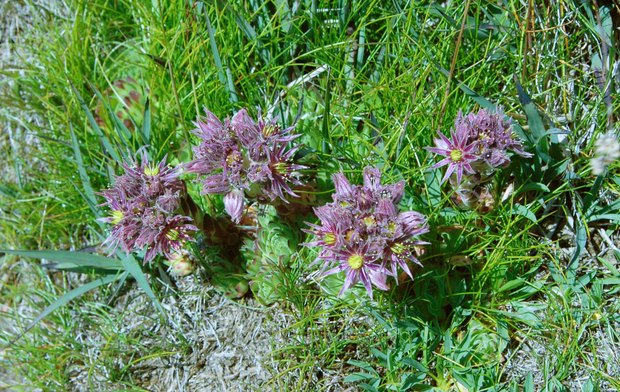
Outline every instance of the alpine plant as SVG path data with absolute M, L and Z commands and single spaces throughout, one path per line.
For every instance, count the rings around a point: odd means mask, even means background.
M 171 260 L 182 249 L 185 242 L 191 240 L 191 233 L 198 230 L 192 223 L 192 218 L 175 213 L 180 208 L 180 198 L 185 192 L 185 185 L 179 178 L 180 171 L 167 165 L 165 158 L 158 163 L 149 163 L 146 151 L 140 150 L 140 162 L 134 161 L 122 164 L 125 173 L 116 177 L 112 187 L 99 193 L 107 200 L 103 205 L 110 208 L 110 216 L 100 219 L 112 225 L 110 236 L 103 242 L 113 250 L 120 246 L 127 253 L 134 251 L 145 249 L 144 262 L 150 262 L 159 254 Z
M 427 150 L 444 157 L 431 168 L 447 167 L 442 183 L 449 179 L 455 188 L 462 203 L 469 207 L 490 196 L 485 186 L 490 180 L 497 169 L 508 166 L 511 160 L 509 151 L 523 158 L 528 158 L 532 155 L 524 151 L 521 141 L 515 138 L 512 132 L 510 121 L 507 120 L 501 109 L 494 113 L 482 109 L 477 113 L 470 113 L 465 116 L 459 112 L 449 139 L 439 131 L 433 147 L 426 147 Z
M 197 128 L 192 132 L 201 139 L 201 143 L 193 149 L 195 158 L 186 165 L 187 172 L 203 175 L 202 186 L 202 194 L 224 194 L 225 209 L 235 223 L 239 223 L 244 213 L 246 198 L 255 199 L 260 202 L 269 203 L 279 199 L 287 203 L 287 197 L 298 197 L 292 188 L 304 184 L 299 180 L 300 171 L 307 167 L 295 163 L 293 157 L 299 147 L 289 145 L 301 135 L 292 133 L 294 126 L 283 129 L 273 121 L 259 119 L 257 123 L 250 117 L 246 110 L 242 109 L 231 118 L 221 121 L 212 113 L 206 110 L 206 117 L 195 122 Z
M 303 231 L 315 235 L 315 240 L 303 245 L 319 247 L 318 261 L 323 261 L 323 276 L 344 272 L 345 278 L 340 294 L 359 282 L 363 284 L 369 296 L 373 297 L 373 287 L 383 290 L 388 290 L 387 277 L 392 276 L 398 284 L 399 269 L 403 271 L 413 280 L 413 275 L 410 268 L 410 263 L 421 265 L 415 255 L 415 247 L 425 243 L 414 238 L 428 232 L 425 216 L 415 211 L 399 212 L 398 204 L 404 195 L 404 180 L 395 184 L 381 185 L 381 172 L 376 168 L 368 166 L 363 170 L 363 185 L 352 185 L 342 172 L 332 176 L 336 191 L 332 196 L 333 202 L 314 209 L 321 225 L 308 223 L 310 228 Z

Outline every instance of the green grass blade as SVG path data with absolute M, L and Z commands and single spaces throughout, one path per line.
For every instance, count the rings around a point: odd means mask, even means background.
M 331 79 L 331 70 L 329 70 L 327 77 L 323 100 L 324 102 L 324 109 L 322 125 L 322 139 L 321 152 L 326 154 L 331 152 L 331 147 L 332 145 L 330 135 L 330 117 L 331 95 L 332 82 Z
M 0 250 L 0 253 L 12 254 L 24 257 L 42 258 L 77 267 L 91 267 L 112 270 L 119 270 L 123 269 L 123 263 L 119 260 L 102 256 L 84 252 L 74 251 L 67 251 L 45 250 L 40 251 L 24 250 Z
M 90 179 L 85 169 L 79 145 L 71 122 L 69 122 L 69 127 L 75 159 L 78 167 L 78 171 L 82 185 L 84 190 L 83 195 L 92 212 L 93 212 L 96 217 L 100 217 L 101 215 L 99 210 L 97 207 L 97 202 L 94 191 L 91 184 Z
M 215 64 L 218 70 L 218 77 L 223 86 L 224 85 L 228 92 L 230 101 L 233 102 L 237 102 L 237 95 L 236 91 L 232 82 L 232 76 L 229 71 L 228 73 L 225 71 L 223 66 L 215 38 L 215 32 L 213 28 L 207 11 L 205 9 L 205 21 L 207 25 L 207 29 L 209 36 L 209 41 L 211 49 Z M 228 74 L 228 80 L 226 79 Z
M 514 80 L 517 89 L 519 100 L 523 107 L 527 117 L 527 121 L 533 138 L 532 143 L 536 145 L 543 140 L 546 134 L 543 122 L 531 98 L 523 88 L 518 78 L 515 76 Z M 543 151 L 547 151 L 548 149 L 544 147 Z
M 101 93 L 93 84 L 88 81 L 86 81 L 90 89 L 95 92 L 95 94 L 100 101 L 103 105 L 108 115 L 113 121 L 115 131 L 116 131 L 119 138 L 125 146 L 127 148 L 120 150 L 122 157 L 125 161 L 130 161 L 125 151 L 128 149 L 132 150 L 131 145 L 132 134 L 129 130 L 116 114 L 108 102 Z
M 124 268 L 136 281 L 138 285 L 147 295 L 153 302 L 161 315 L 165 317 L 165 312 L 159 301 L 155 295 L 149 284 L 149 283 L 140 266 L 133 256 L 130 254 L 123 254 L 119 251 L 117 253 Z
M 7 347 L 11 346 L 29 331 L 39 322 L 54 311 L 67 304 L 72 300 L 84 294 L 89 291 L 98 287 L 112 282 L 118 279 L 122 275 L 109 275 L 90 282 L 72 290 L 64 294 L 51 304 L 28 325 L 24 331 L 23 331 L 7 345 Z
M 71 80 L 68 81 L 79 103 L 87 117 L 89 123 L 97 135 L 100 139 L 104 146 L 106 151 L 116 162 L 121 163 L 122 161 L 116 150 L 112 145 L 108 137 L 104 134 L 94 118 L 94 117 L 88 106 L 79 93 L 75 86 Z
M 143 117 L 143 121 L 141 129 L 142 140 L 144 145 L 150 145 L 151 133 L 151 114 L 150 101 L 147 96 L 145 104 L 144 114 Z
M 113 270 L 125 270 L 135 279 L 139 287 L 144 290 L 147 295 L 154 302 L 157 309 L 164 315 L 164 310 L 156 297 L 149 284 L 147 279 L 138 263 L 132 255 L 126 255 L 119 251 L 117 253 L 120 259 L 115 259 L 83 252 L 61 251 L 39 251 L 17 250 L 0 250 L 0 252 L 17 255 L 25 257 L 44 258 L 62 263 L 63 267 L 71 268 L 86 267 L 90 267 Z

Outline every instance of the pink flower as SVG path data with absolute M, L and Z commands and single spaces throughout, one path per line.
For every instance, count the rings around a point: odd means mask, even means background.
M 337 173 L 332 176 L 335 186 L 335 192 L 332 196 L 333 202 L 314 209 L 321 224 L 308 223 L 309 229 L 303 230 L 315 236 L 316 240 L 303 244 L 309 247 L 319 247 L 318 261 L 322 259 L 324 275 L 345 272 L 345 280 L 341 293 L 361 281 L 368 293 L 372 298 L 372 287 L 387 291 L 387 276 L 397 277 L 397 272 L 399 268 L 412 277 L 412 273 L 408 266 L 409 261 L 420 265 L 413 252 L 414 245 L 424 244 L 412 238 L 427 232 L 426 221 L 423 215 L 413 211 L 399 212 L 398 205 L 404 194 L 404 181 L 393 184 L 381 185 L 381 174 L 378 169 L 369 166 L 364 169 L 364 185 L 352 185 L 343 173 Z
M 119 246 L 127 253 L 137 250 L 146 249 L 144 261 L 149 262 L 159 254 L 167 257 L 174 251 L 180 250 L 185 242 L 191 240 L 190 232 L 198 230 L 191 222 L 191 218 L 175 214 L 179 207 L 181 194 L 185 192 L 185 186 L 179 178 L 179 170 L 168 166 L 164 159 L 157 164 L 150 163 L 144 149 L 137 152 L 141 157 L 140 164 L 135 161 L 123 164 L 126 173 L 115 178 L 114 186 L 100 193 L 107 200 L 104 204 L 112 210 L 110 216 L 100 220 L 113 225 L 109 237 L 103 242 L 113 249 Z
M 428 151 L 436 153 L 446 157 L 431 168 L 438 168 L 448 164 L 446 172 L 442 180 L 444 183 L 455 171 L 457 176 L 457 184 L 460 184 L 464 172 L 474 173 L 471 163 L 479 159 L 474 153 L 476 144 L 468 142 L 468 137 L 463 128 L 459 128 L 456 133 L 451 131 L 451 140 L 438 131 L 439 138 L 434 140 L 436 147 L 426 147 Z
M 450 139 L 439 132 L 439 138 L 435 140 L 435 147 L 426 147 L 427 150 L 446 157 L 431 167 L 436 168 L 447 165 L 447 169 L 443 178 L 442 183 L 456 172 L 457 180 L 457 186 L 461 184 L 464 173 L 475 174 L 481 174 L 482 179 L 488 179 L 491 174 L 498 168 L 507 166 L 510 161 L 509 150 L 527 159 L 533 155 L 524 151 L 521 142 L 513 137 L 510 122 L 506 120 L 500 108 L 496 114 L 483 109 L 476 113 L 470 113 L 466 116 L 459 112 Z M 480 163 L 472 166 L 473 162 Z
M 373 296 L 372 285 L 382 290 L 388 290 L 385 277 L 386 273 L 384 264 L 379 260 L 380 252 L 373 244 L 368 242 L 358 242 L 346 247 L 336 250 L 330 258 L 338 264 L 324 273 L 325 276 L 341 272 L 345 272 L 345 280 L 339 295 L 357 283 L 361 281 L 371 299 Z
M 234 220 L 240 219 L 239 205 L 243 206 L 243 197 L 265 201 L 273 201 L 278 198 L 287 203 L 287 197 L 297 197 L 291 187 L 295 185 L 303 185 L 300 179 L 300 171 L 307 167 L 294 163 L 294 156 L 298 148 L 289 144 L 302 135 L 291 134 L 294 127 L 282 129 L 273 121 L 260 120 L 256 122 L 250 117 L 246 110 L 242 109 L 234 115 L 232 119 L 222 122 L 214 115 L 207 111 L 207 117 L 196 122 L 197 128 L 194 132 L 202 141 L 194 150 L 194 159 L 186 165 L 187 171 L 203 176 L 202 194 L 226 194 L 225 204 L 226 210 Z

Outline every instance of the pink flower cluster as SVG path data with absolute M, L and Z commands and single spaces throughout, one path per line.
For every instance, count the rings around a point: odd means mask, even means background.
M 159 164 L 149 164 L 147 154 L 142 149 L 140 163 L 132 162 L 123 164 L 124 174 L 115 178 L 112 188 L 100 192 L 107 201 L 103 204 L 111 209 L 111 216 L 100 219 L 113 225 L 110 236 L 103 242 L 114 249 L 119 246 L 127 253 L 146 248 L 144 262 L 150 262 L 159 254 L 171 259 L 174 252 L 181 249 L 184 242 L 191 239 L 190 233 L 199 230 L 191 223 L 192 219 L 186 216 L 175 214 L 180 204 L 180 197 L 185 191 L 185 186 L 179 178 L 179 171 L 167 165 L 164 158 Z
M 447 165 L 447 169 L 442 182 L 449 178 L 452 174 L 456 172 L 456 185 L 460 185 L 464 174 L 476 175 L 480 177 L 487 177 L 498 168 L 507 166 L 510 162 L 509 150 L 523 157 L 528 158 L 532 155 L 524 151 L 521 142 L 513 137 L 510 122 L 506 120 L 501 110 L 494 114 L 482 108 L 478 113 L 470 113 L 466 116 L 459 112 L 454 128 L 451 132 L 451 139 L 439 132 L 439 138 L 435 140 L 435 147 L 426 147 L 428 151 L 446 157 L 432 167 L 436 168 Z
M 426 219 L 422 214 L 414 211 L 399 212 L 398 205 L 404 194 L 404 181 L 388 185 L 381 185 L 381 171 L 372 167 L 366 167 L 363 172 L 363 186 L 351 184 L 342 172 L 333 175 L 335 190 L 332 202 L 314 209 L 321 225 L 308 223 L 310 229 L 305 231 L 316 236 L 316 240 L 303 245 L 321 247 L 317 258 L 325 261 L 324 276 L 344 271 L 345 279 L 341 293 L 361 281 L 372 299 L 372 286 L 382 290 L 388 290 L 386 281 L 388 276 L 393 276 L 398 283 L 398 268 L 414 279 L 409 266 L 410 262 L 420 264 L 415 255 L 414 247 L 425 243 L 412 238 L 427 232 Z
M 201 140 L 201 144 L 194 148 L 194 159 L 185 166 L 188 172 L 203 175 L 202 190 L 203 194 L 225 194 L 224 202 L 226 211 L 237 224 L 242 218 L 246 197 L 255 198 L 261 201 L 272 201 L 278 198 L 286 202 L 287 196 L 297 197 L 291 187 L 293 185 L 302 185 L 298 171 L 306 168 L 293 162 L 293 156 L 299 147 L 289 147 L 290 143 L 301 135 L 291 133 L 295 127 L 282 129 L 274 122 L 260 119 L 257 123 L 249 116 L 246 110 L 242 109 L 231 118 L 222 122 L 212 113 L 206 110 L 206 117 L 196 122 L 197 129 L 193 131 Z

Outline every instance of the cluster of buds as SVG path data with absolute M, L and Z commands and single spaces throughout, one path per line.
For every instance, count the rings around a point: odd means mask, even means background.
M 170 258 L 183 247 L 184 242 L 191 239 L 190 233 L 198 230 L 191 222 L 191 217 L 175 214 L 180 205 L 180 198 L 185 192 L 185 185 L 179 178 L 179 169 L 169 167 L 164 159 L 157 164 L 149 163 L 146 151 L 142 150 L 137 154 L 141 156 L 140 162 L 123 163 L 124 174 L 115 178 L 114 186 L 100 193 L 106 200 L 105 205 L 111 209 L 110 217 L 100 219 L 113 225 L 109 236 L 104 243 L 115 249 L 119 246 L 127 253 L 137 250 L 145 249 L 144 262 L 151 262 L 157 254 Z
M 263 202 L 272 202 L 277 198 L 287 203 L 287 196 L 298 197 L 290 186 L 303 185 L 299 178 L 299 171 L 306 168 L 293 162 L 293 156 L 299 147 L 289 147 L 289 144 L 301 135 L 292 134 L 294 127 L 282 129 L 274 122 L 260 119 L 257 123 L 249 116 L 246 110 L 242 109 L 231 118 L 222 122 L 212 113 L 206 110 L 206 117 L 196 122 L 197 129 L 193 131 L 201 140 L 201 144 L 194 148 L 194 159 L 186 165 L 187 172 L 203 175 L 202 194 L 225 194 L 224 201 L 225 209 L 235 223 L 239 223 L 243 217 L 246 197 Z
M 425 217 L 421 214 L 413 211 L 399 212 L 398 205 L 404 194 L 404 181 L 388 185 L 381 185 L 381 171 L 372 167 L 366 167 L 363 172 L 363 186 L 351 184 L 342 172 L 333 175 L 335 190 L 332 202 L 314 209 L 322 225 L 308 224 L 311 228 L 305 231 L 314 235 L 316 240 L 303 245 L 321 247 L 317 258 L 325 262 L 323 270 L 325 276 L 344 271 L 345 279 L 341 293 L 361 281 L 372 299 L 372 286 L 382 290 L 388 290 L 386 281 L 388 276 L 393 276 L 398 284 L 398 269 L 402 269 L 412 280 L 413 276 L 409 266 L 410 261 L 420 265 L 415 255 L 415 247 L 424 243 L 413 238 L 428 231 Z
M 532 155 L 524 151 L 521 141 L 513 137 L 510 123 L 500 109 L 496 114 L 483 109 L 476 113 L 470 113 L 466 116 L 459 112 L 449 139 L 439 131 L 439 138 L 435 140 L 435 147 L 426 147 L 429 151 L 445 157 L 432 168 L 447 167 L 442 183 L 450 179 L 461 201 L 465 206 L 470 207 L 481 201 L 486 204 L 492 203 L 490 194 L 486 186 L 497 169 L 508 166 L 510 162 L 509 150 L 524 158 L 528 158 Z

